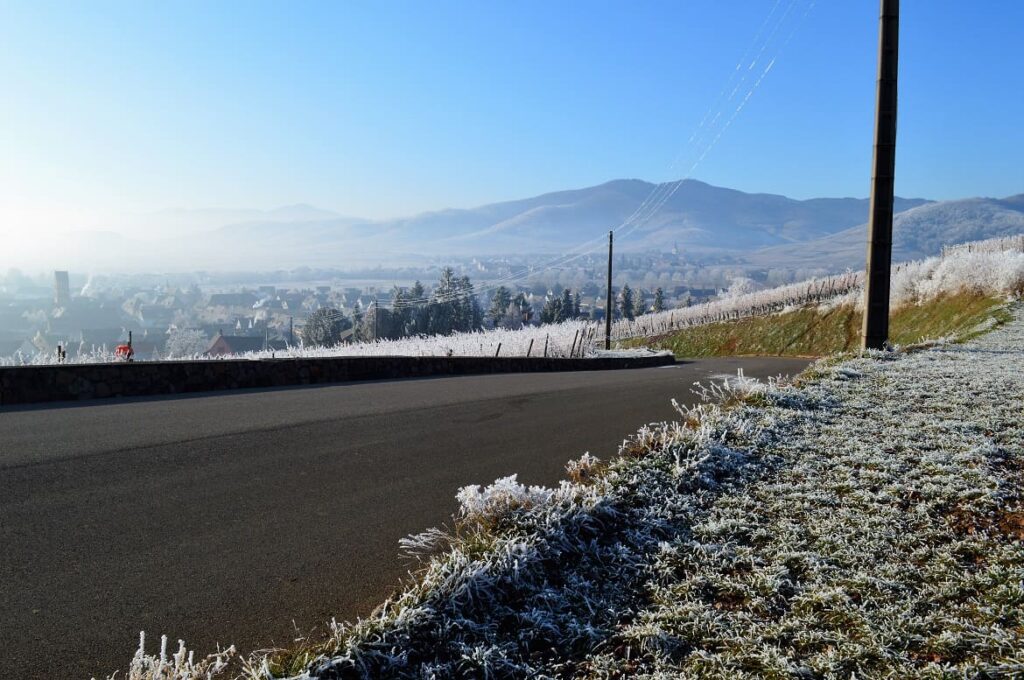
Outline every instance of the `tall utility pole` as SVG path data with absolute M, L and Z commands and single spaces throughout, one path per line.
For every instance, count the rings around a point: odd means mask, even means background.
M 862 348 L 867 349 L 882 349 L 888 339 L 890 282 L 892 241 L 897 110 L 898 40 L 899 32 L 899 0 L 881 0 L 877 92 L 872 185 L 871 193 L 865 288 L 865 307 L 862 330 Z
M 612 273 L 613 232 L 609 230 L 608 256 L 607 279 L 607 291 L 605 319 L 605 350 L 611 350 L 611 329 L 613 312 Z

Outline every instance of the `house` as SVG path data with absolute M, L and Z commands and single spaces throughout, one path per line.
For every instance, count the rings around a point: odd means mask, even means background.
M 254 306 L 259 299 L 252 293 L 215 293 L 210 295 L 209 306 L 213 307 L 217 306 L 222 307 L 246 307 L 250 308 Z

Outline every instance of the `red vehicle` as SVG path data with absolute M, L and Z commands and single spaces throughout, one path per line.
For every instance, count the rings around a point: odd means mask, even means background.
M 130 344 L 121 344 L 116 347 L 115 352 L 115 357 L 120 360 L 130 362 L 133 360 L 134 352 Z

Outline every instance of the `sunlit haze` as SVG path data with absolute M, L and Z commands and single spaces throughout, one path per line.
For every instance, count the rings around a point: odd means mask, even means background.
M 692 176 L 715 185 L 797 198 L 867 196 L 877 43 L 877 3 L 718 2 L 596 3 L 353 2 L 339 3 L 68 3 L 6 2 L 0 10 L 0 91 L 0 232 L 4 239 L 0 265 L 51 268 L 62 248 L 80 248 L 67 232 L 89 232 L 89 243 L 116 253 L 118 240 L 183 239 L 229 222 L 195 210 L 264 211 L 298 203 L 361 219 L 395 218 L 448 207 L 464 208 L 632 177 L 657 182 Z M 1024 191 L 1024 97 L 1018 83 L 1023 61 L 1015 35 L 1024 22 L 1024 4 L 1008 1 L 983 4 L 914 0 L 903 3 L 897 194 L 935 199 L 1010 195 Z M 722 116 L 736 116 L 708 150 L 688 142 L 735 72 L 755 59 L 750 47 L 789 12 L 769 47 L 775 60 L 740 112 L 734 104 Z

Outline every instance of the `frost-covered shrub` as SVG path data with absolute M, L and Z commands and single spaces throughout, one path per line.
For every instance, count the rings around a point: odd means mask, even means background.
M 186 649 L 184 641 L 180 640 L 178 650 L 172 655 L 167 654 L 168 636 L 162 636 L 159 654 L 149 655 L 145 649 L 145 633 L 141 632 L 137 651 L 130 664 L 125 680 L 203 680 L 224 679 L 231 660 L 235 657 L 236 652 L 233 646 L 221 652 L 215 653 L 198 660 L 194 660 L 194 653 Z M 117 680 L 116 672 L 109 680 Z
M 517 475 L 513 475 L 498 479 L 494 483 L 483 488 L 477 485 L 464 486 L 458 493 L 456 497 L 459 504 L 459 514 L 463 521 L 483 524 L 491 522 L 517 509 L 527 509 L 549 502 L 556 493 L 548 488 L 537 486 L 525 486 L 517 481 Z
M 177 359 L 192 358 L 203 354 L 209 347 L 210 343 L 205 334 L 197 329 L 175 329 L 170 332 L 166 344 L 166 359 Z
M 722 299 L 730 299 L 755 293 L 759 288 L 752 278 L 739 276 L 740 277 L 733 277 L 729 286 L 719 297 Z

